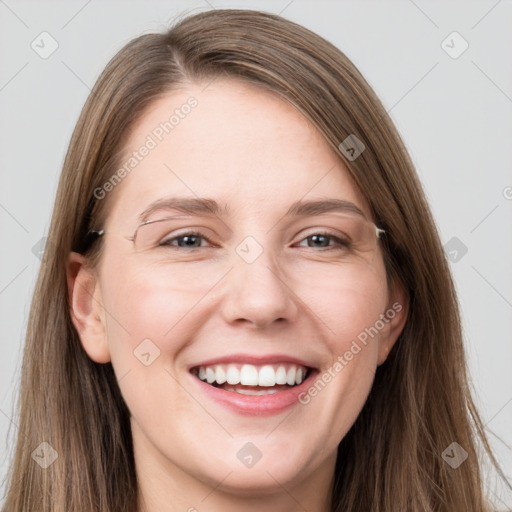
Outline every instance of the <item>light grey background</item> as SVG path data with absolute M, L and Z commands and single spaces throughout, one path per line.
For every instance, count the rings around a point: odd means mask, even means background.
M 121 2 L 93 0 L 57 2 L 0 1 L 0 320 L 1 336 L 0 383 L 0 479 L 7 473 L 7 457 L 17 429 L 12 406 L 20 375 L 22 349 L 32 291 L 40 263 L 32 249 L 46 234 L 61 166 L 74 124 L 92 85 L 109 58 L 130 39 L 145 32 L 164 29 L 177 14 L 223 7 L 243 7 L 276 12 L 317 32 L 338 46 L 356 64 L 382 99 L 403 136 L 425 188 L 444 243 L 451 241 L 448 249 L 456 260 L 451 263 L 460 296 L 470 368 L 480 409 L 491 433 L 491 441 L 510 481 L 512 477 L 512 165 L 512 2 L 504 0 L 456 1 L 310 1 L 296 0 L 239 2 L 201 1 Z M 512 508 L 511 494 L 491 475 L 487 486 L 502 511 Z M 59 43 L 56 51 L 44 60 L 31 47 L 31 43 L 40 41 L 45 30 Z M 442 42 L 456 30 L 470 46 L 457 59 L 449 55 L 462 49 L 463 41 L 451 35 L 442 47 Z M 461 244 L 468 248 L 465 255 L 460 250 Z

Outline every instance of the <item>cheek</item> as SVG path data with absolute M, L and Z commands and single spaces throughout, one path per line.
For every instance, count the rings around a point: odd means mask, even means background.
M 303 397 L 303 403 L 310 407 L 313 416 L 328 418 L 336 439 L 343 437 L 355 420 L 365 402 L 371 387 L 378 359 L 379 337 L 385 333 L 386 325 L 379 319 L 386 312 L 388 293 L 384 264 L 379 261 L 376 265 L 354 268 L 352 273 L 331 267 L 329 279 L 322 280 L 322 286 L 303 288 L 300 297 L 308 297 L 308 305 L 319 319 L 318 325 L 323 331 L 322 341 L 327 344 L 330 360 L 320 369 L 320 373 L 313 385 Z
M 199 300 L 219 279 L 223 275 L 210 266 L 200 268 L 193 263 L 170 263 L 140 262 L 125 254 L 116 254 L 113 249 L 102 265 L 102 279 L 105 284 L 102 291 L 109 329 L 109 339 L 123 339 L 130 338 L 133 345 L 145 338 L 154 339 L 155 343 L 163 343 L 176 336 L 170 336 L 170 331 L 176 329 L 181 320 L 192 310 Z
M 343 285 L 332 284 L 323 288 L 323 293 L 314 297 L 315 303 L 312 308 L 325 325 L 323 341 L 326 343 L 330 358 L 308 390 L 299 398 L 307 409 L 310 417 L 318 418 L 318 422 L 329 435 L 325 442 L 330 444 L 333 449 L 346 434 L 354 423 L 366 401 L 371 389 L 378 360 L 379 338 L 384 331 L 375 327 L 380 318 L 381 314 L 385 313 L 387 294 L 386 282 L 378 277 L 375 273 L 371 272 L 367 274 L 361 272 L 357 278 L 350 279 L 346 278 Z
M 364 334 L 379 320 L 381 314 L 385 313 L 388 297 L 388 292 L 384 264 L 380 259 L 372 265 L 361 265 L 345 268 L 333 265 L 327 265 L 316 274 L 309 272 L 311 279 L 296 284 L 297 293 L 319 320 L 326 340 L 330 342 L 330 350 L 333 356 L 343 353 L 357 337 L 364 338 Z
M 193 315 L 189 314 L 198 300 L 199 286 L 181 286 L 177 288 L 170 275 L 168 279 L 162 279 L 162 273 L 153 272 L 151 266 L 139 266 L 119 258 L 115 261 L 113 257 L 111 261 L 106 260 L 103 269 L 104 274 L 102 292 L 105 310 L 108 343 L 112 362 L 124 399 L 135 416 L 144 419 L 143 423 L 159 425 L 161 421 L 162 409 L 154 404 L 165 404 L 176 411 L 190 402 L 171 376 L 175 374 L 176 358 L 188 338 L 193 335 L 193 329 L 190 324 Z
M 197 301 L 198 290 L 192 285 L 177 287 L 171 276 L 167 279 L 162 278 L 162 272 L 157 272 L 149 265 L 136 265 L 129 257 L 112 254 L 111 258 L 105 259 L 102 270 L 103 278 L 102 294 L 107 328 L 107 337 L 113 365 L 119 373 L 140 363 L 134 359 L 140 353 L 150 352 L 152 358 L 164 353 L 172 356 L 179 348 L 175 342 L 182 327 L 180 320 L 184 318 Z

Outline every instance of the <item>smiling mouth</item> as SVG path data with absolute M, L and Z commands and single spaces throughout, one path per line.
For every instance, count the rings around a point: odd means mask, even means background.
M 311 368 L 291 363 L 257 365 L 249 364 L 216 364 L 209 366 L 201 366 L 195 367 L 190 370 L 198 379 L 212 386 L 223 390 L 246 395 L 268 395 L 291 389 L 303 383 L 311 373 Z

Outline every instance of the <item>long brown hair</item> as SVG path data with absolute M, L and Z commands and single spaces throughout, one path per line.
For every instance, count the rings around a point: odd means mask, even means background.
M 468 380 L 456 294 L 440 240 L 422 188 L 400 136 L 375 93 L 351 61 L 341 51 L 316 34 L 277 15 L 257 11 L 225 9 L 199 13 L 180 20 L 167 32 L 142 35 L 128 43 L 109 63 L 95 85 L 83 109 L 71 139 L 60 180 L 46 249 L 32 301 L 25 346 L 18 409 L 19 430 L 9 476 L 5 507 L 8 512 L 137 511 L 138 495 L 128 409 L 120 392 L 111 364 L 96 364 L 86 354 L 71 320 L 66 277 L 67 258 L 71 250 L 88 254 L 92 266 L 98 261 L 102 245 L 87 253 L 87 232 L 104 223 L 110 199 L 96 200 L 94 190 L 106 182 L 117 170 L 127 134 L 149 105 L 167 92 L 193 82 L 206 84 L 220 75 L 246 81 L 279 95 L 310 120 L 340 156 L 366 198 L 378 225 L 387 231 L 382 243 L 389 281 L 402 284 L 410 299 L 407 323 L 386 362 L 377 368 L 373 388 L 358 419 L 339 445 L 331 508 L 333 512 L 442 512 L 486 510 L 479 458 L 485 452 L 497 467 L 472 398 Z M 455 470 L 442 459 L 442 452 L 455 441 L 468 453 L 468 459 Z M 57 459 L 44 470 L 31 455 L 45 441 L 57 453 Z M 352 134 L 365 143 L 365 149 L 355 161 L 340 149 L 340 143 Z

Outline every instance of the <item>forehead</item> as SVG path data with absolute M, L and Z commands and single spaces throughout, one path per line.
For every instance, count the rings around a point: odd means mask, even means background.
M 369 215 L 366 203 L 340 158 L 316 128 L 295 108 L 273 93 L 235 80 L 217 79 L 209 84 L 192 84 L 179 90 L 173 91 L 156 101 L 133 127 L 124 149 L 121 165 L 131 162 L 131 166 L 125 166 L 129 171 L 113 192 L 113 220 L 138 216 L 152 202 L 161 197 L 176 196 L 214 198 L 234 215 L 280 215 L 287 211 L 292 203 L 302 199 L 337 198 L 352 202 Z

